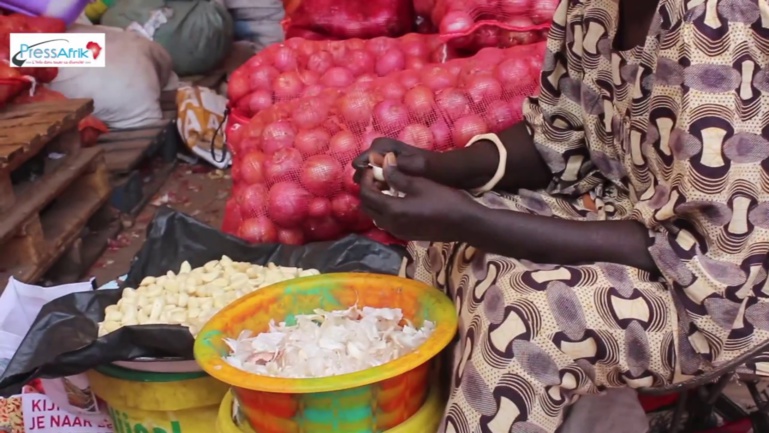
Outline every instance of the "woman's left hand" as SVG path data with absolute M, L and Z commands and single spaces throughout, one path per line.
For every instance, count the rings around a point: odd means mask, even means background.
M 398 170 L 397 165 L 393 162 L 394 158 L 389 155 L 385 158 L 384 171 L 385 182 L 391 187 L 406 195 L 400 198 L 383 194 L 379 187 L 372 170 L 366 170 L 362 177 L 360 195 L 363 209 L 375 222 L 378 227 L 401 239 L 408 240 L 420 240 L 449 242 L 460 240 L 459 232 L 464 225 L 469 223 L 475 209 L 481 206 L 464 191 L 453 189 L 424 178 L 410 176 Z

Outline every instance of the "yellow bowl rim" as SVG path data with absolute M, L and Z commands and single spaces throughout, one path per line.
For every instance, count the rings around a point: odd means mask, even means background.
M 199 332 L 194 345 L 194 356 L 203 370 L 213 377 L 236 388 L 265 392 L 301 394 L 344 390 L 376 383 L 395 377 L 412 370 L 428 362 L 442 351 L 453 339 L 457 330 L 456 308 L 452 300 L 436 288 L 418 281 L 390 275 L 359 273 L 330 273 L 317 276 L 303 277 L 281 282 L 256 290 L 222 309 L 207 322 Z M 218 355 L 212 345 L 203 342 L 209 339 L 219 337 L 220 331 L 211 328 L 232 311 L 254 299 L 268 296 L 275 292 L 282 292 L 287 284 L 294 286 L 300 284 L 301 290 L 317 281 L 326 281 L 330 278 L 335 279 L 354 280 L 365 279 L 373 285 L 378 281 L 406 280 L 410 286 L 422 286 L 426 296 L 434 299 L 435 303 L 444 306 L 439 311 L 451 312 L 440 316 L 440 320 L 436 320 L 434 332 L 428 340 L 432 342 L 429 346 L 432 350 L 417 350 L 409 353 L 402 357 L 376 367 L 356 372 L 335 376 L 316 378 L 283 378 L 258 375 L 241 370 L 231 365 Z M 214 361 L 201 362 L 201 359 L 213 359 Z M 253 380 L 258 377 L 258 381 Z

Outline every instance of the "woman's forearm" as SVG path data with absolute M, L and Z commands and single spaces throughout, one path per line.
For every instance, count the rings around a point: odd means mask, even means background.
M 461 189 L 470 189 L 482 186 L 494 176 L 498 167 L 499 155 L 496 145 L 489 141 L 477 143 L 469 147 L 434 155 L 434 161 L 427 167 L 430 172 L 428 177 L 445 185 Z M 497 185 L 497 189 L 508 191 L 514 191 L 520 188 L 531 189 L 538 189 L 545 188 L 551 180 L 552 174 L 536 148 L 523 121 L 497 135 L 507 150 L 507 161 L 505 175 Z M 462 176 L 455 175 L 462 172 Z
M 657 268 L 648 251 L 649 238 L 647 228 L 635 221 L 571 221 L 504 210 L 492 209 L 478 206 L 468 211 L 468 215 L 464 216 L 461 230 L 457 230 L 461 241 L 488 252 L 518 259 L 525 259 L 533 262 L 564 265 L 597 262 L 609 262 L 630 266 L 657 274 Z

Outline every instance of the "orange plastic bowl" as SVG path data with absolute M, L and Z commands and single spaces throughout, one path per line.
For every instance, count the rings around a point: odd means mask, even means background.
M 210 320 L 199 333 L 194 346 L 195 358 L 202 368 L 213 377 L 230 385 L 249 424 L 259 433 L 298 433 L 302 432 L 375 433 L 391 429 L 411 417 L 423 406 L 429 389 L 428 377 L 432 359 L 449 344 L 456 332 L 457 323 L 455 307 L 450 299 L 436 289 L 415 281 L 392 276 L 356 273 L 338 273 L 290 280 L 261 289 L 229 305 Z M 240 370 L 228 364 L 223 358 L 230 352 L 223 338 L 235 338 L 245 329 L 258 333 L 266 331 L 270 320 L 291 322 L 295 315 L 312 313 L 314 309 L 335 310 L 344 309 L 355 305 L 379 308 L 401 308 L 405 317 L 419 327 L 425 319 L 436 323 L 436 330 L 419 349 L 387 364 L 358 372 L 331 377 L 307 379 L 290 379 L 262 376 Z

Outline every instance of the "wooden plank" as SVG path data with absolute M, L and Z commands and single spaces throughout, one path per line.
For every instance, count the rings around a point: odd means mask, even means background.
M 48 144 L 63 132 L 76 129 L 78 122 L 88 115 L 93 111 L 93 100 L 78 99 L 51 102 L 14 105 L 5 110 L 0 111 L 0 144 L 0 169 L 14 170 L 39 152 Z
M 32 268 L 43 261 L 46 254 L 44 234 L 40 220 L 37 215 L 24 222 L 21 228 L 17 231 L 16 236 L 3 243 L 0 252 L 0 286 L 4 287 L 7 279 L 2 274 L 15 275 L 15 271 L 23 273 L 24 269 Z
M 163 121 L 155 125 L 141 129 L 125 130 L 117 130 L 103 135 L 99 138 L 98 143 L 116 142 L 123 141 L 131 141 L 139 139 L 148 139 L 146 138 L 154 139 L 163 131 L 164 131 L 168 123 L 167 121 Z
M 92 161 L 102 154 L 102 149 L 98 147 L 84 149 L 76 155 L 69 156 L 53 164 L 53 169 L 37 181 L 23 185 L 16 192 L 16 197 L 25 197 L 9 212 L 0 217 L 0 244 L 4 243 L 21 225 L 24 221 L 32 217 L 66 189 L 88 168 Z
M 89 219 L 105 204 L 109 197 L 110 189 L 107 170 L 100 149 L 94 148 L 97 152 L 92 155 L 96 157 L 91 159 L 86 171 L 39 216 L 39 224 L 42 229 L 43 241 L 42 253 L 34 260 L 27 260 L 17 261 L 16 266 L 4 269 L 0 274 L 0 282 L 11 275 L 20 280 L 26 282 L 33 283 L 40 279 L 54 263 L 80 239 L 82 231 Z
M 16 201 L 16 197 L 11 180 L 10 173 L 0 173 L 0 214 L 5 212 L 12 208 Z
M 48 271 L 43 279 L 56 285 L 72 283 L 80 280 L 96 262 L 107 248 L 109 241 L 118 235 L 122 228 L 122 224 L 116 213 L 107 203 L 101 208 L 97 212 L 87 223 L 87 234 L 76 241 Z
M 151 144 L 151 142 L 145 142 L 142 147 L 131 150 L 126 150 L 114 152 L 108 152 L 105 156 L 108 170 L 112 173 L 122 174 L 130 171 L 140 163 Z
M 71 187 L 52 208 L 43 213 L 41 220 L 46 241 L 46 247 L 49 254 L 25 281 L 35 281 L 42 277 L 48 270 L 80 236 L 83 229 L 90 218 L 105 204 L 109 197 L 110 189 L 108 182 L 108 174 L 103 159 L 98 159 L 99 163 L 95 171 L 75 182 Z

